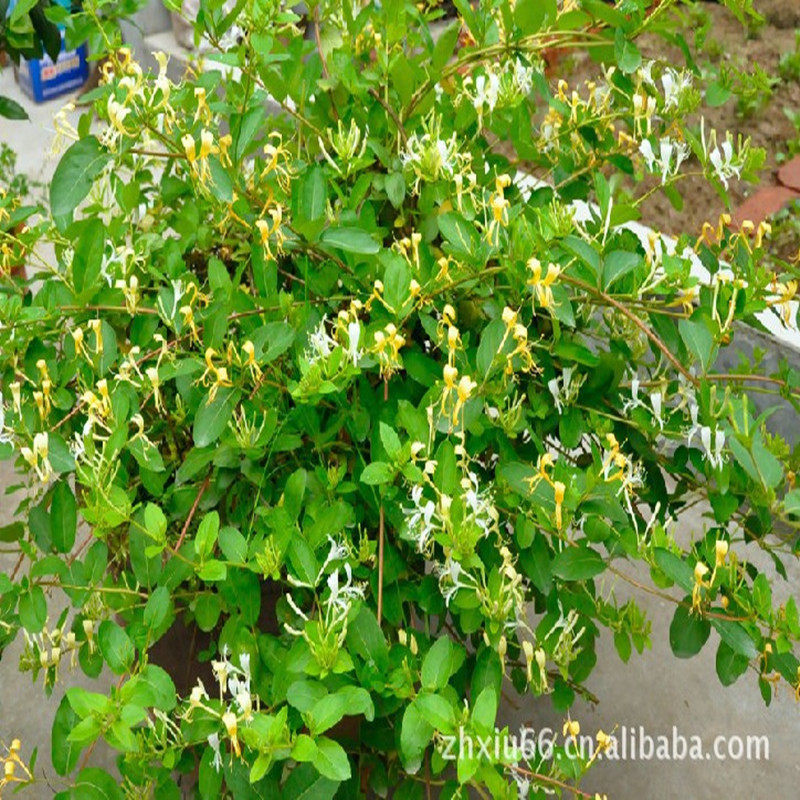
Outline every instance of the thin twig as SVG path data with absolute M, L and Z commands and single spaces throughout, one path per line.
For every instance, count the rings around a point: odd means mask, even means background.
M 181 533 L 174 549 L 175 553 L 179 552 L 200 502 L 200 501 L 210 482 L 211 473 L 209 472 L 200 487 L 194 501 L 188 516 L 183 526 Z
M 645 335 L 664 355 L 673 365 L 692 385 L 697 386 L 699 382 L 697 377 L 691 374 L 683 365 L 670 351 L 661 339 L 638 317 L 634 314 L 624 305 L 608 294 L 586 282 L 572 276 L 562 275 L 563 280 L 588 292 L 599 298 L 619 311 L 639 328 Z
M 377 621 L 380 626 L 382 617 L 383 593 L 384 554 L 384 538 L 385 516 L 383 503 L 381 503 L 379 514 L 379 531 L 378 554 L 378 587 L 377 610 Z

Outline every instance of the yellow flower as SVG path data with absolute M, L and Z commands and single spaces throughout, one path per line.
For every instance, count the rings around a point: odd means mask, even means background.
M 227 711 L 222 716 L 222 721 L 225 726 L 227 733 L 231 740 L 236 756 L 241 758 L 241 750 L 238 738 L 237 719 L 236 715 L 231 711 Z
M 233 385 L 228 376 L 227 368 L 223 366 L 218 367 L 213 363 L 213 359 L 216 354 L 215 349 L 208 347 L 205 353 L 205 357 L 206 369 L 200 380 L 203 385 L 209 385 L 209 379 L 213 379 L 211 380 L 207 405 L 213 402 L 220 387 L 229 387 Z
M 727 556 L 729 549 L 729 543 L 724 540 L 717 540 L 715 546 L 715 553 L 716 567 L 719 567 L 723 565 Z
M 607 734 L 601 729 L 596 733 L 596 738 L 599 750 L 605 751 L 609 749 L 611 745 L 613 740 L 611 736 Z
M 255 359 L 255 349 L 252 341 L 248 340 L 241 346 L 246 358 L 244 365 L 250 369 L 253 379 L 257 381 L 261 378 L 262 372 Z
M 792 318 L 792 311 L 791 304 L 794 299 L 798 289 L 798 280 L 790 280 L 784 283 L 778 282 L 777 280 L 773 282 L 773 288 L 777 294 L 777 298 L 770 300 L 769 305 L 778 307 L 783 321 L 786 326 L 790 325 Z
M 562 735 L 566 737 L 569 736 L 574 742 L 581 731 L 580 723 L 576 720 L 574 721 L 569 719 L 564 722 Z
M 151 384 L 152 388 L 155 406 L 158 412 L 163 412 L 164 408 L 160 388 L 160 379 L 157 367 L 149 367 L 144 371 Z
M 542 264 L 537 258 L 533 257 L 527 261 L 527 266 L 531 273 L 531 277 L 528 280 L 526 284 L 532 287 L 534 299 L 534 310 L 537 300 L 540 305 L 546 309 L 551 309 L 554 303 L 552 291 L 552 286 L 559 276 L 561 271 L 559 267 L 551 262 L 548 266 L 547 271 L 543 276 Z
M 565 492 L 565 484 L 560 481 L 553 482 L 555 502 L 556 504 L 555 513 L 556 525 L 559 531 L 562 527 L 562 508 Z
M 202 120 L 203 122 L 208 123 L 211 121 L 211 112 L 206 99 L 206 90 L 202 87 L 196 87 L 194 90 L 194 95 L 197 102 L 197 108 L 194 117 L 194 121 Z
M 219 142 L 220 160 L 224 166 L 231 166 L 232 162 L 228 153 L 229 149 L 232 144 L 232 137 L 230 134 L 226 134 L 220 137 Z
M 194 138 L 189 134 L 185 134 L 181 140 L 187 160 L 189 161 L 190 165 L 194 165 L 197 157 L 196 152 L 196 147 Z

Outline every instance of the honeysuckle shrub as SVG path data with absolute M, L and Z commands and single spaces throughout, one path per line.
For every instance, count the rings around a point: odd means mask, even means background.
M 752 398 L 795 409 L 800 376 L 786 364 L 774 375 L 746 362 L 731 373 L 714 367 L 722 348 L 735 346 L 741 326 L 795 325 L 796 268 L 760 264 L 770 228 L 711 218 L 674 241 L 634 226 L 643 196 L 661 190 L 678 202 L 682 176 L 701 173 L 724 194 L 731 179 L 752 176 L 764 154 L 701 123 L 696 113 L 705 85 L 692 68 L 643 59 L 635 39 L 648 30 L 685 46 L 663 2 L 653 11 L 645 0 L 456 4 L 458 16 L 398 0 L 381 4 L 311 3 L 305 20 L 279 3 L 203 3 L 197 23 L 221 67 L 171 80 L 163 54 L 146 74 L 128 51 L 114 47 L 77 128 L 57 119 L 62 155 L 49 190 L 49 218 L 19 231 L 13 195 L 0 204 L 4 273 L 27 253 L 31 282 L 4 277 L 0 302 L 1 456 L 14 462 L 20 483 L 16 521 L 1 530 L 5 550 L 20 553 L 15 570 L 2 578 L 2 645 L 24 636 L 21 665 L 47 694 L 67 670 L 114 674 L 110 692 L 70 688 L 55 713 L 51 750 L 62 798 L 99 786 L 107 797 L 177 797 L 176 774 L 192 777 L 199 797 L 466 796 L 472 788 L 497 798 L 567 793 L 610 741 L 605 731 L 581 758 L 503 748 L 444 755 L 449 736 L 485 737 L 498 725 L 501 694 L 516 689 L 530 704 L 547 694 L 565 717 L 596 665 L 596 637 L 608 630 L 623 662 L 650 645 L 650 624 L 634 600 L 618 601 L 603 581 L 629 579 L 631 562 L 648 566 L 653 590 L 676 604 L 670 639 L 677 657 L 695 655 L 715 629 L 719 679 L 758 681 L 765 699 L 798 685 L 798 614 L 794 599 L 774 605 L 770 577 L 745 557 L 761 547 L 781 574 L 795 554 L 800 492 L 794 488 L 795 451 L 767 427 Z M 150 651 L 178 622 L 197 628 L 210 644 L 180 657 L 212 672 L 179 697 L 172 674 Z M 603 67 L 601 81 L 573 85 L 546 65 L 583 48 Z M 120 780 L 84 764 L 99 738 L 117 751 Z M 702 527 L 679 534 L 675 518 L 701 500 L 708 503 Z M 5 781 L 28 779 L 18 743 L 11 743 Z M 55 261 L 36 262 L 30 231 L 55 245 Z M 48 610 L 59 588 L 69 601 L 60 617 Z

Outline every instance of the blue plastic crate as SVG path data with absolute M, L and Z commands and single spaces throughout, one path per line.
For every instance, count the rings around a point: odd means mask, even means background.
M 18 72 L 18 81 L 24 92 L 36 102 L 42 102 L 70 92 L 82 86 L 88 78 L 89 68 L 87 61 L 87 50 L 85 44 L 74 50 L 67 50 L 65 46 L 65 33 L 61 31 L 61 50 L 55 63 L 46 53 L 42 59 L 22 60 Z

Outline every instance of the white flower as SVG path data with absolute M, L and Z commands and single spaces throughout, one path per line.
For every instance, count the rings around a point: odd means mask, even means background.
M 577 396 L 581 386 L 587 375 L 581 375 L 573 380 L 574 367 L 567 367 L 563 369 L 561 376 L 551 379 L 548 383 L 548 388 L 555 401 L 557 412 L 562 415 L 564 407 L 568 406 Z
M 458 590 L 463 588 L 475 590 L 477 582 L 470 574 L 465 571 L 459 562 L 454 560 L 449 555 L 444 564 L 439 564 L 435 565 L 434 570 L 439 582 L 439 588 L 447 607 Z
M 328 334 L 326 329 L 327 321 L 327 316 L 324 316 L 312 333 L 310 333 L 308 341 L 309 347 L 306 352 L 306 356 L 311 363 L 314 364 L 329 357 L 337 345 L 336 341 Z
M 705 452 L 704 457 L 711 465 L 715 469 L 721 468 L 724 462 L 722 451 L 725 444 L 725 433 L 721 430 L 717 428 L 713 435 L 713 447 L 712 444 L 712 432 L 710 426 L 702 426 L 700 430 L 701 443 Z
M 231 664 L 228 657 L 230 652 L 227 644 L 222 647 L 221 660 L 212 660 L 212 668 L 215 677 L 220 687 L 221 695 L 227 691 L 228 679 L 234 673 L 236 668 Z
M 192 690 L 190 694 L 190 707 L 195 707 L 200 705 L 204 701 L 208 701 L 209 697 L 206 691 L 202 680 L 198 678 L 198 683 Z
M 685 92 L 691 88 L 692 82 L 691 74 L 684 70 L 680 72 L 667 67 L 661 78 L 661 81 L 664 92 L 664 109 L 668 111 L 673 108 L 678 108 Z
M 208 735 L 207 740 L 209 745 L 212 749 L 214 756 L 212 762 L 212 766 L 218 773 L 222 766 L 222 758 L 220 750 L 220 746 L 219 735 L 216 733 Z
M 336 541 L 332 536 L 328 535 L 328 540 L 330 544 L 330 549 L 325 561 L 319 571 L 317 575 L 316 583 L 318 584 L 327 568 L 333 561 L 342 560 L 346 559 L 349 555 L 349 550 L 345 545 Z
M 435 529 L 439 527 L 440 522 L 436 516 L 436 504 L 430 500 L 423 502 L 423 484 L 413 486 L 411 493 L 411 499 L 414 505 L 409 509 L 404 508 L 403 512 L 406 517 L 406 524 L 409 531 L 416 542 L 418 552 L 423 552 L 426 548 L 429 540 Z
M 677 174 L 681 165 L 690 154 L 689 146 L 684 143 L 674 141 L 668 138 L 663 138 L 659 144 L 659 155 L 656 156 L 650 141 L 645 139 L 641 142 L 639 150 L 645 161 L 650 172 L 661 172 L 662 185 L 666 183 L 669 178 Z
M 363 354 L 363 351 L 359 349 L 361 333 L 361 323 L 357 320 L 349 323 L 347 327 L 348 335 L 348 346 L 345 353 L 355 367 Z
M 721 145 L 717 145 L 717 130 L 712 130 L 706 143 L 705 130 L 705 120 L 701 118 L 701 141 L 703 152 L 713 168 L 714 174 L 727 189 L 729 179 L 733 177 L 739 178 L 746 159 L 749 146 L 749 138 L 742 146 L 740 138 L 739 155 L 734 155 L 731 133 L 727 133 L 725 140 Z
M 13 437 L 10 432 L 8 433 L 4 433 L 5 423 L 5 418 L 4 401 L 2 393 L 0 391 L 0 443 L 13 443 Z
M 475 80 L 475 93 L 473 99 L 473 105 L 478 112 L 482 113 L 485 106 L 490 112 L 494 110 L 498 100 L 500 87 L 500 79 L 495 73 L 490 71 L 486 76 L 482 75 L 478 76 Z
M 691 427 L 687 433 L 687 447 L 691 447 L 692 440 L 696 433 L 701 429 L 698 420 L 698 406 L 693 401 L 689 407 L 691 423 Z
M 660 391 L 651 393 L 650 398 L 654 416 L 658 424 L 660 429 L 663 429 L 662 409 L 663 403 L 663 395 Z
M 484 536 L 488 536 L 491 530 L 495 529 L 498 519 L 498 513 L 491 501 L 491 496 L 488 490 L 480 491 L 477 477 L 474 472 L 470 472 L 467 478 L 462 481 L 462 487 L 466 490 L 464 496 L 465 505 L 470 512 L 470 518 L 481 530 Z
M 739 178 L 741 173 L 741 166 L 734 163 L 733 145 L 729 138 L 720 145 L 714 148 L 709 155 L 709 159 L 714 169 L 715 174 L 727 190 L 730 177 L 734 177 Z
M 330 591 L 326 604 L 329 610 L 335 610 L 339 612 L 336 616 L 346 617 L 350 610 L 354 599 L 364 597 L 364 591 L 363 587 L 353 582 L 351 565 L 345 562 L 344 569 L 347 581 L 344 585 L 340 585 L 338 569 L 328 577 L 327 584 Z

